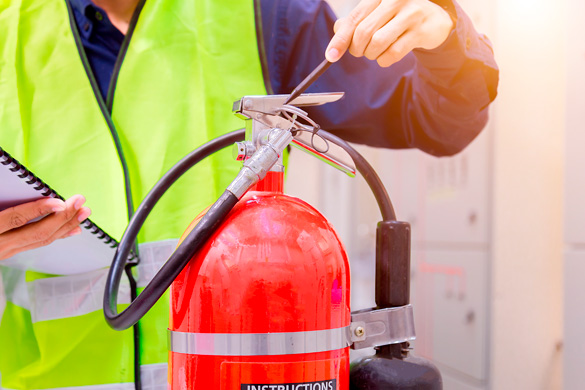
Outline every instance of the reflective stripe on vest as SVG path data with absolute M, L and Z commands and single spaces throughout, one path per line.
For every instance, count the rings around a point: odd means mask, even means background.
M 145 287 L 159 270 L 172 253 L 178 244 L 178 240 L 170 240 L 148 243 L 139 245 L 140 262 L 138 266 L 138 278 L 137 283 L 138 287 Z
M 10 302 L 22 308 L 29 310 L 30 306 L 29 298 L 26 286 L 25 271 L 6 267 L 0 266 L 0 323 L 1 325 L 7 302 Z
M 157 364 L 142 365 L 141 370 L 142 390 L 168 390 L 167 372 L 168 368 L 166 363 Z M 82 386 L 68 387 L 54 388 L 51 390 L 134 390 L 135 388 L 134 383 L 120 383 L 118 384 L 107 384 Z M 0 390 L 12 390 L 7 388 L 0 386 Z
M 167 390 L 168 386 L 168 366 L 166 363 L 160 364 L 142 365 L 141 368 L 142 390 Z
M 26 284 L 26 272 L 21 270 L 2 266 L 0 264 L 0 278 L 2 281 L 3 287 L 0 291 L 0 301 L 2 295 L 5 302 L 10 302 L 22 308 L 29 310 L 30 306 L 29 296 Z
M 108 272 L 108 268 L 96 271 L 75 275 L 39 279 L 28 283 L 30 289 L 32 322 L 45 321 L 80 316 L 102 309 L 105 284 Z M 128 281 L 124 279 L 120 286 L 118 303 L 130 303 L 130 293 Z
M 53 320 L 78 316 L 102 309 L 103 305 L 103 296 L 108 269 L 103 269 L 86 273 L 66 276 L 38 279 L 28 283 L 28 295 L 23 282 L 23 285 L 13 292 L 18 295 L 18 301 L 23 301 L 30 296 L 31 305 L 30 309 L 33 322 Z M 165 241 L 141 244 L 139 250 L 141 261 L 138 266 L 138 287 L 146 286 L 175 248 L 178 240 L 167 240 Z M 121 305 L 130 302 L 129 286 L 127 279 L 123 278 L 120 288 L 118 301 Z M 22 272 L 22 280 L 24 283 L 24 273 Z M 9 301 L 16 303 L 13 299 Z
M 350 346 L 349 327 L 299 332 L 260 333 L 246 334 L 192 333 L 169 331 L 169 350 L 178 353 L 202 355 L 233 356 L 255 356 L 300 354 L 322 352 L 336 350 Z

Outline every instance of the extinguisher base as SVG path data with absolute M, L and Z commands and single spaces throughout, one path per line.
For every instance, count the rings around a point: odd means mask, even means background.
M 377 356 L 370 356 L 362 359 L 352 364 L 350 370 L 350 390 L 443 390 L 441 375 L 437 367 L 428 360 L 423 358 L 410 356 L 404 359 L 388 358 Z

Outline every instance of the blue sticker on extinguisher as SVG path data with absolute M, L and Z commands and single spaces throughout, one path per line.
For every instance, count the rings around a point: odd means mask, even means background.
M 241 384 L 241 390 L 336 390 L 336 379 L 332 379 L 330 380 L 320 381 L 300 383 L 271 384 Z

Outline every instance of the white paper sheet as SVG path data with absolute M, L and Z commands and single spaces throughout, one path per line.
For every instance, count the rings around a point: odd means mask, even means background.
M 0 164 L 0 211 L 13 206 L 43 198 L 42 192 L 37 190 L 30 184 L 26 183 L 25 179 L 18 177 L 18 172 L 12 172 L 9 168 L 13 165 L 6 165 Z M 2 153 L 0 150 L 0 156 Z

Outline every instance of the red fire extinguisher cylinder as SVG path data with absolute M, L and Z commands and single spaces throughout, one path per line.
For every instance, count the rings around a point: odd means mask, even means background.
M 342 244 L 331 226 L 319 212 L 303 201 L 283 194 L 281 190 L 282 174 L 272 172 L 256 187 L 265 191 L 251 191 L 236 205 L 222 225 L 182 272 L 171 287 L 170 350 L 169 384 L 171 389 L 280 390 L 349 390 L 349 349 L 346 337 L 350 319 L 350 283 L 348 259 Z

